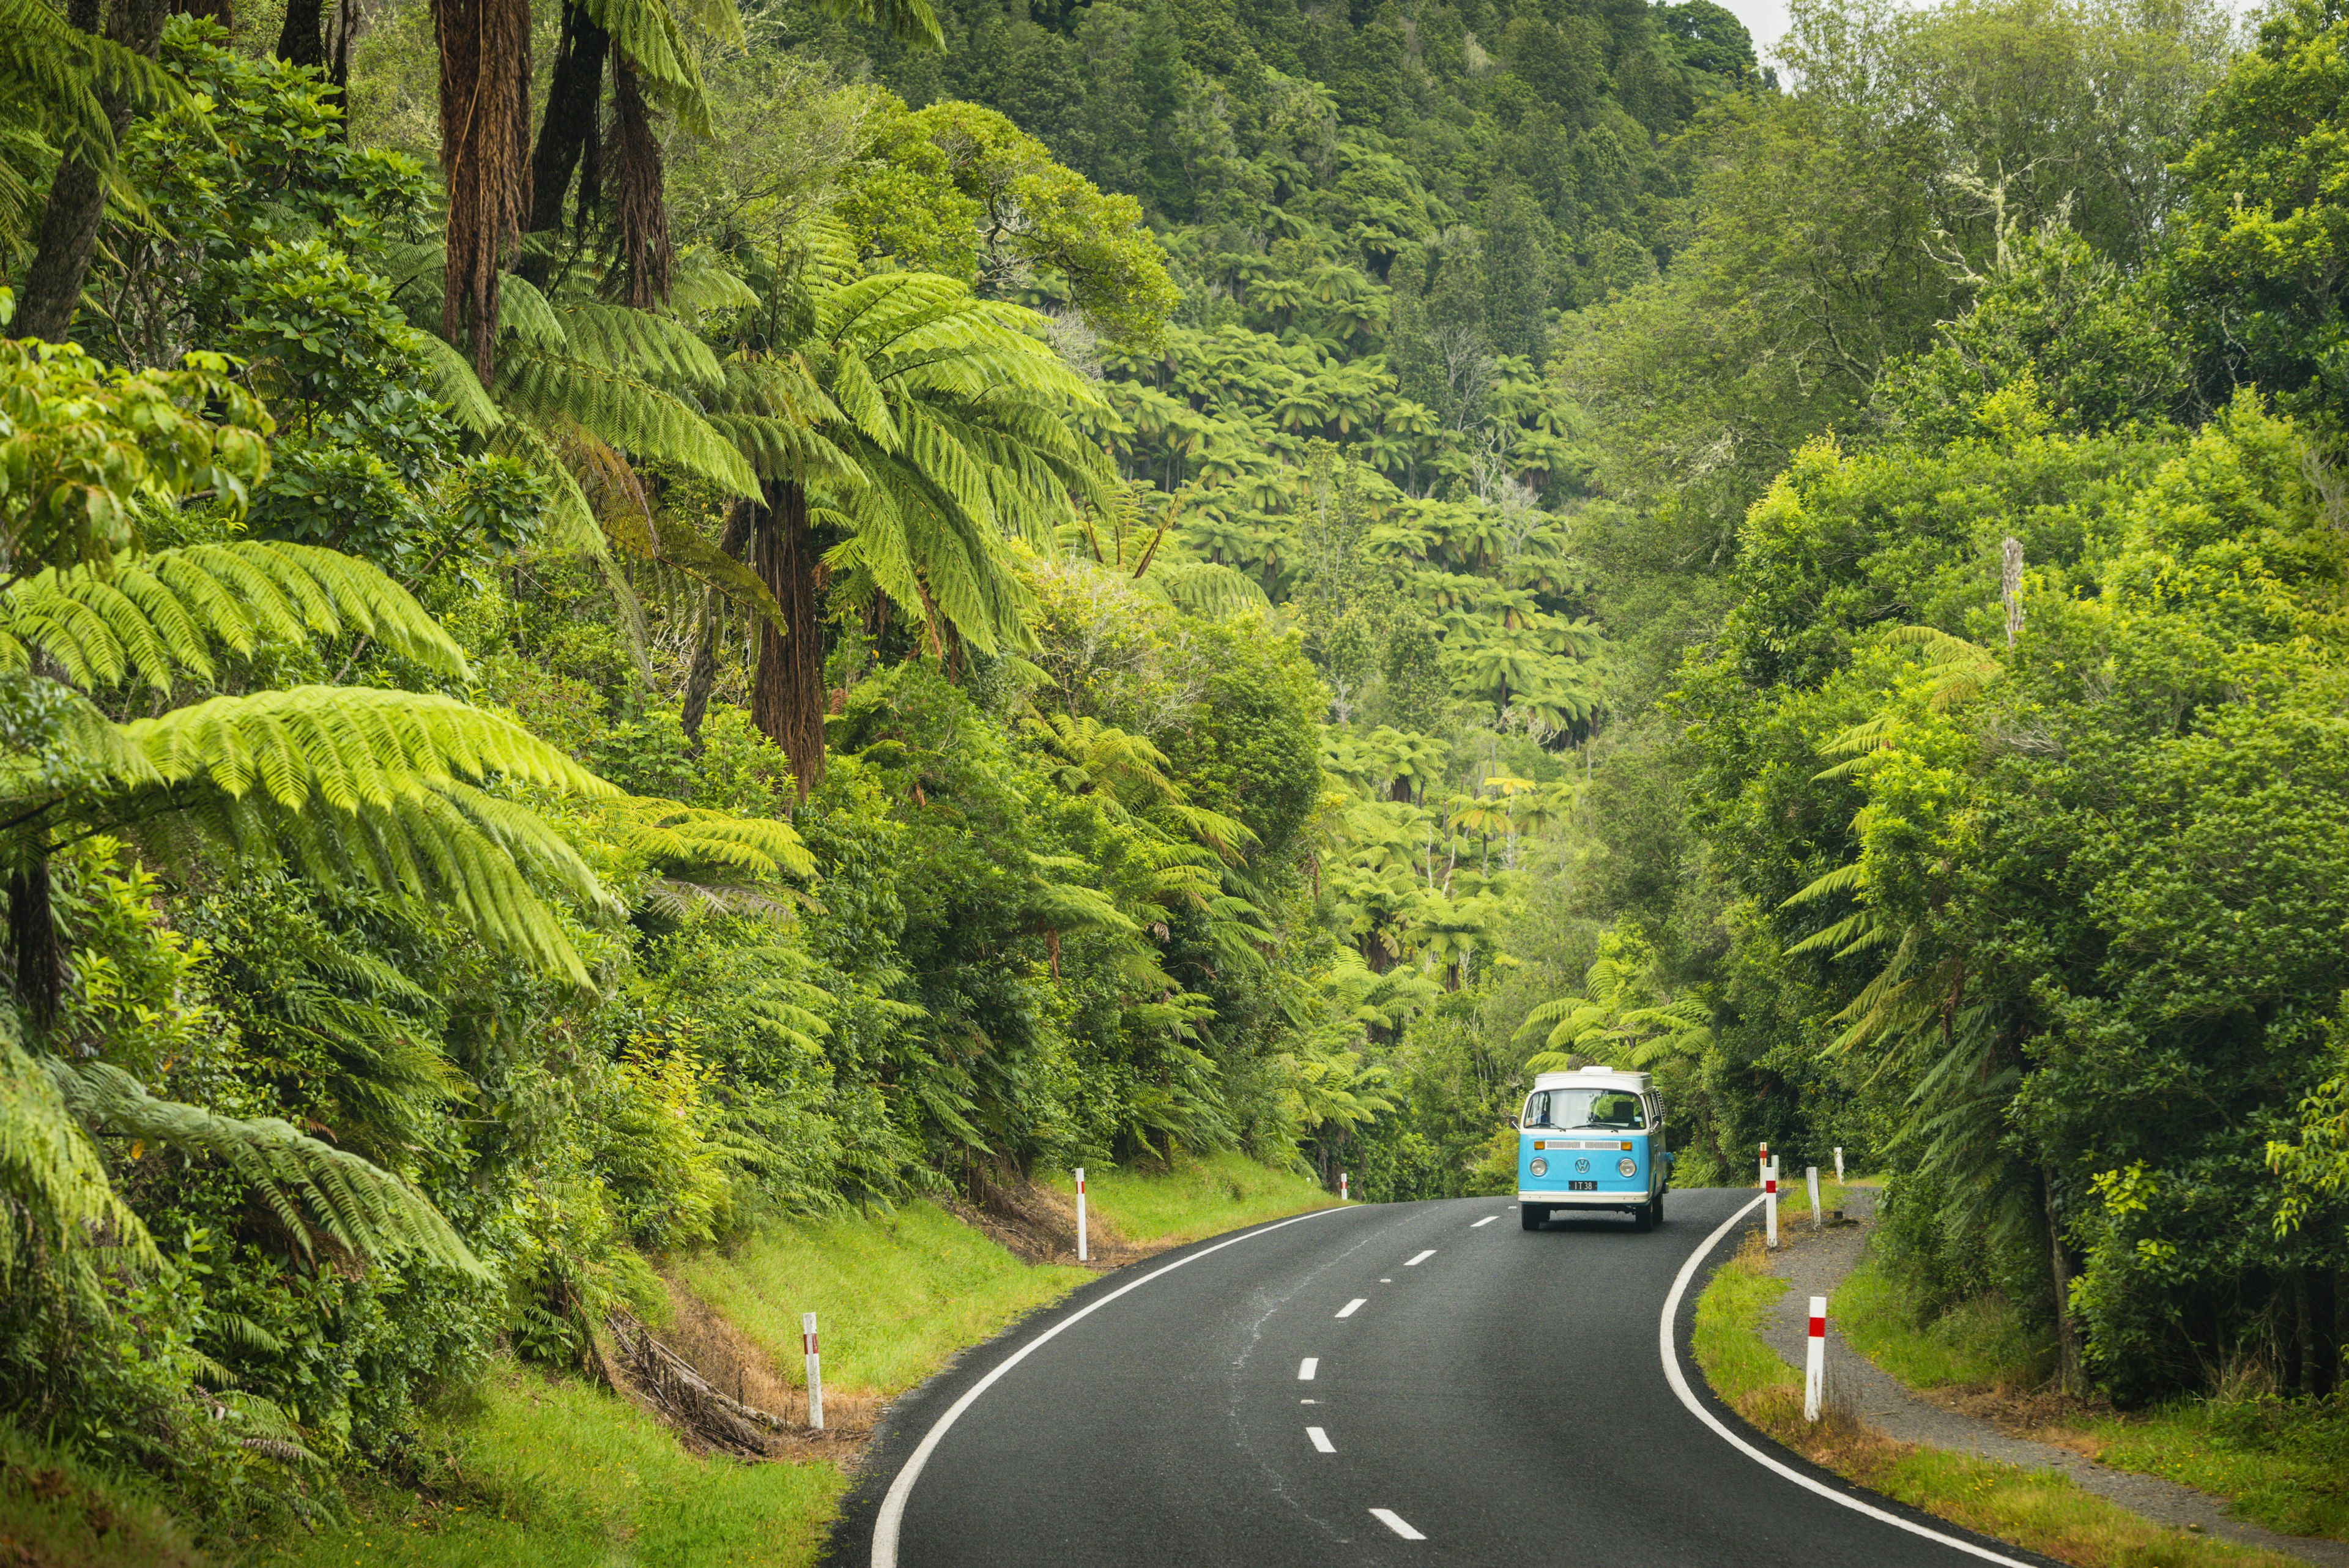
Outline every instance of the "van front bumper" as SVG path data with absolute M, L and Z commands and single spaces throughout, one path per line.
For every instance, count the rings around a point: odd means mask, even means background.
M 1520 1190 L 1517 1195 L 1519 1204 L 1534 1204 L 1554 1209 L 1575 1207 L 1607 1209 L 1634 1208 L 1650 1201 L 1651 1194 L 1646 1189 L 1609 1191 Z

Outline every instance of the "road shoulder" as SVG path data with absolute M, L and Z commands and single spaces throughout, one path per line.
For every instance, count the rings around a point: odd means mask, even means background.
M 2227 1515 L 2225 1501 L 2177 1483 L 2103 1466 L 2070 1449 L 2003 1432 L 1988 1420 L 1935 1402 L 1901 1384 L 1846 1343 L 1831 1316 L 1827 1327 L 1827 1402 L 1832 1410 L 1882 1442 L 2031 1476 L 2055 1478 L 2176 1538 L 2188 1550 L 2222 1541 L 2254 1552 L 2334 1568 L 2349 1568 L 2349 1543 L 2282 1534 Z M 1816 1228 L 1808 1215 L 1787 1218 L 1777 1252 L 1761 1254 L 1758 1272 L 1785 1289 L 1760 1305 L 1753 1329 L 1783 1366 L 1798 1394 L 1811 1297 L 1831 1297 L 1858 1262 L 1874 1231 L 1873 1192 L 1855 1187 L 1847 1192 L 1848 1216 L 1843 1223 Z M 2070 1561 L 2119 1561 L 2096 1550 L 2055 1550 L 2042 1539 L 2018 1542 Z M 2202 1562 L 2251 1561 L 2222 1550 L 2222 1555 L 2197 1554 Z

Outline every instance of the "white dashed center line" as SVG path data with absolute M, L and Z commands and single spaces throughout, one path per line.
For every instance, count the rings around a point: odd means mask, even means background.
M 1305 1429 L 1314 1448 L 1319 1452 L 1326 1454 L 1332 1454 L 1336 1451 L 1324 1428 L 1319 1426 L 1309 1426 Z
M 1474 1222 L 1471 1228 L 1479 1228 L 1494 1222 L 1500 1216 L 1493 1215 Z
M 1368 1511 L 1401 1538 L 1411 1541 L 1420 1541 L 1427 1538 L 1413 1527 L 1392 1510 L 1381 1508 L 1372 1508 Z
M 1314 1380 L 1318 1366 L 1318 1357 L 1307 1357 L 1302 1359 L 1298 1374 L 1298 1379 L 1301 1381 Z
M 1405 1267 L 1416 1266 L 1435 1254 L 1435 1250 L 1429 1249 L 1406 1261 Z
M 1350 1317 L 1367 1303 L 1367 1298 L 1355 1298 L 1333 1314 L 1340 1319 Z

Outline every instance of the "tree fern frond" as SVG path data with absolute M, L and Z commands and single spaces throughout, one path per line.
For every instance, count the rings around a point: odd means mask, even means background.
M 459 421 L 475 435 L 486 435 L 499 429 L 504 419 L 492 398 L 482 388 L 468 356 L 437 336 L 419 335 L 419 343 L 429 376 L 429 386 L 435 397 L 449 406 Z
M 680 399 L 641 379 L 575 358 L 543 352 L 510 351 L 500 358 L 497 378 L 499 398 L 509 410 L 542 424 L 567 420 L 613 447 L 672 463 L 749 498 L 760 494 L 759 477 L 736 448 Z
M 559 313 L 573 355 L 605 369 L 655 381 L 683 382 L 701 390 L 716 390 L 726 382 L 718 358 L 702 340 L 672 317 L 643 309 L 591 302 L 566 303 Z
M 318 546 L 275 541 L 241 540 L 122 555 L 102 571 L 91 566 L 47 570 L 0 593 L 0 669 L 26 670 L 33 650 L 48 654 L 80 686 L 108 686 L 129 677 L 167 691 L 180 672 L 208 680 L 215 675 L 212 643 L 245 655 L 265 641 L 290 643 L 316 636 L 366 635 L 436 672 L 462 680 L 470 671 L 459 646 L 413 597 L 371 563 Z
M 300 1133 L 280 1118 L 242 1119 L 151 1096 L 133 1076 L 109 1064 L 44 1058 L 41 1063 L 67 1106 L 103 1133 L 191 1151 L 221 1161 L 258 1194 L 305 1252 L 312 1250 L 314 1231 L 323 1233 L 349 1253 L 376 1257 L 416 1254 L 442 1266 L 486 1279 L 486 1272 L 442 1216 L 403 1181 L 362 1158 Z

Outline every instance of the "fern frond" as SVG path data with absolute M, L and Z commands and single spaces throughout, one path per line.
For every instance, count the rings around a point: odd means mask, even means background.
M 429 374 L 429 386 L 434 395 L 450 408 L 458 421 L 478 437 L 498 431 L 504 418 L 478 379 L 471 362 L 462 352 L 437 336 L 419 334 L 419 340 Z
M 718 359 L 702 340 L 672 317 L 647 310 L 589 302 L 564 304 L 559 315 L 573 355 L 603 368 L 650 380 L 683 383 L 703 391 L 722 388 L 726 379 Z
M 760 494 L 759 478 L 740 453 L 686 402 L 640 379 L 572 357 L 543 351 L 510 351 L 500 358 L 497 378 L 499 400 L 510 410 L 543 424 L 566 420 L 614 447 L 669 462 L 749 498 Z
M 1838 893 L 1853 891 L 1861 884 L 1864 867 L 1860 862 L 1855 861 L 1828 871 L 1785 899 L 1779 907 L 1785 909 Z
M 241 655 L 266 642 L 296 643 L 314 636 L 366 635 L 440 674 L 463 680 L 470 671 L 460 647 L 413 597 L 369 562 L 321 547 L 287 542 L 243 540 L 122 555 L 102 571 L 91 566 L 46 570 L 0 594 L 0 670 L 26 670 L 35 651 L 50 656 L 78 685 L 101 688 L 131 677 L 166 691 L 180 672 L 208 681 L 216 672 L 209 646 L 216 642 Z
M 346 1251 L 369 1258 L 411 1254 L 481 1279 L 488 1273 L 439 1211 L 399 1179 L 360 1158 L 304 1135 L 279 1118 L 233 1118 L 194 1106 L 154 1097 L 132 1075 L 109 1064 L 44 1058 L 41 1064 L 67 1106 L 102 1133 L 184 1149 L 213 1158 L 229 1168 L 259 1196 L 305 1252 L 312 1251 L 314 1232 L 326 1234 Z

